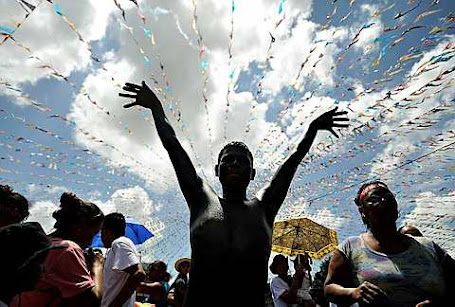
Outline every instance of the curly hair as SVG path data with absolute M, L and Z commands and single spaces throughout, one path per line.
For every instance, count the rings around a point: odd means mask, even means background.
M 54 212 L 52 216 L 56 221 L 54 228 L 63 233 L 67 233 L 71 228 L 74 225 L 84 222 L 94 225 L 102 222 L 104 218 L 104 215 L 97 205 L 93 203 L 84 201 L 79 198 L 75 195 L 71 193 L 66 192 L 61 195 L 60 202 L 60 209 Z
M 8 212 L 9 215 L 11 215 L 12 221 L 13 223 L 17 223 L 22 221 L 26 219 L 29 215 L 29 203 L 27 199 L 19 193 L 13 192 L 13 190 L 10 186 L 6 185 L 0 185 L 0 212 Z
M 253 161 L 253 156 L 251 152 L 246 144 L 240 141 L 234 141 L 227 143 L 220 151 L 218 157 L 218 163 L 219 163 L 223 154 L 227 149 L 234 148 L 239 150 L 243 152 Z

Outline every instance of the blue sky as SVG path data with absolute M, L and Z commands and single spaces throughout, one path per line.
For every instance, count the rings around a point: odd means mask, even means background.
M 63 191 L 70 190 L 101 205 L 106 212 L 116 210 L 133 215 L 153 228 L 157 235 L 143 249 L 144 259 L 166 258 L 169 262 L 189 254 L 188 213 L 167 156 L 158 139 L 148 113 L 143 110 L 124 110 L 117 95 L 123 82 L 145 80 L 157 90 L 180 138 L 201 175 L 220 189 L 213 174 L 214 161 L 223 144 L 236 138 L 245 141 L 254 153 L 258 177 L 251 185 L 250 196 L 263 186 L 303 134 L 311 119 L 334 106 L 348 110 L 352 125 L 337 140 L 322 132 L 299 169 L 278 219 L 305 216 L 338 231 L 339 239 L 362 232 L 363 228 L 352 200 L 361 182 L 370 179 L 384 179 L 398 196 L 401 212 L 398 223 L 415 223 L 453 254 L 455 205 L 454 194 L 454 121 L 453 117 L 455 48 L 453 1 L 309 1 L 273 0 L 234 1 L 234 11 L 231 1 L 138 1 L 138 7 L 130 1 L 117 1 L 125 14 L 110 1 L 32 1 L 37 7 L 8 39 L 6 33 L 25 17 L 25 12 L 17 2 L 1 0 L 0 22 L 3 41 L 0 50 L 3 62 L 0 66 L 0 183 L 10 185 L 34 202 L 31 219 L 39 220 L 50 230 L 53 220 L 49 217 Z M 428 207 L 429 201 L 446 204 L 447 211 L 440 213 Z M 394 16 L 416 7 L 399 19 Z M 32 103 L 48 108 L 47 112 L 34 107 Z

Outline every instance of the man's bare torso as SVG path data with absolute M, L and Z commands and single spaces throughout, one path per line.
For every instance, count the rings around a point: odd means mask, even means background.
M 190 297 L 200 302 L 200 295 L 215 292 L 219 294 L 223 293 L 223 287 L 226 295 L 225 300 L 232 302 L 239 298 L 232 297 L 232 291 L 237 292 L 236 296 L 243 292 L 242 297 L 251 295 L 251 302 L 257 302 L 263 299 L 267 276 L 267 265 L 270 253 L 273 219 L 268 218 L 263 205 L 257 198 L 231 203 L 221 198 L 208 186 L 204 184 L 204 189 L 198 211 L 191 212 L 190 231 L 192 251 L 192 269 L 190 277 Z M 234 285 L 239 282 L 245 284 L 240 287 Z

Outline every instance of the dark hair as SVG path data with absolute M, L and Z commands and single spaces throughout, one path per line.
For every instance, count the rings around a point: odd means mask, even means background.
M 2 283 L 2 292 L 5 293 L 9 292 L 13 294 L 28 290 L 32 290 L 41 273 L 41 266 L 45 259 L 49 250 L 55 248 L 52 244 L 39 223 L 33 222 L 27 222 L 29 223 L 13 224 L 0 228 L 0 244 L 9 250 L 0 253 L 0 258 L 2 277 L 8 282 Z
M 272 262 L 270 266 L 269 265 L 270 270 L 273 274 L 277 274 L 276 269 L 278 264 L 283 263 L 287 263 L 287 259 L 284 255 L 280 254 L 276 255 L 275 255 Z
M 114 235 L 123 236 L 125 235 L 125 230 L 126 224 L 125 217 L 120 213 L 114 212 L 116 213 L 111 213 L 105 216 L 103 223 L 103 228 L 104 228 L 112 232 Z
M 56 211 L 51 216 L 56 219 L 56 223 L 54 224 L 54 228 L 61 233 L 68 233 L 72 226 L 84 222 L 88 223 L 91 225 L 99 224 L 103 221 L 104 215 L 97 205 L 93 203 L 84 201 L 80 199 L 75 195 L 71 193 L 65 192 L 61 195 L 60 202 L 60 209 Z
M 27 199 L 19 193 L 13 192 L 13 190 L 10 186 L 6 185 L 0 185 L 0 211 L 3 212 L 8 211 L 12 216 L 15 219 L 10 222 L 15 223 L 21 222 L 26 219 L 29 215 L 29 203 Z
M 303 265 L 307 268 L 305 269 L 311 270 L 311 268 L 310 264 L 314 264 L 313 263 L 312 259 L 307 252 L 304 252 L 304 254 L 298 254 L 294 260 L 293 259 L 294 266 L 297 266 L 298 264 Z
M 164 261 L 160 260 L 156 260 L 153 262 L 152 263 L 150 267 L 150 270 L 155 270 L 157 269 L 161 271 L 166 272 L 167 268 L 167 264 Z
M 378 180 L 374 181 L 368 182 L 362 185 L 359 189 L 354 200 L 354 201 L 358 207 L 360 207 L 364 204 L 362 204 L 362 198 L 361 200 L 362 193 L 365 189 L 366 188 L 371 185 L 377 185 L 382 188 L 387 190 L 390 191 L 387 185 L 381 181 Z
M 232 148 L 238 149 L 242 151 L 253 161 L 253 156 L 247 145 L 245 143 L 238 141 L 232 141 L 224 146 L 219 153 L 218 158 L 218 163 L 219 163 L 223 154 L 227 149 Z

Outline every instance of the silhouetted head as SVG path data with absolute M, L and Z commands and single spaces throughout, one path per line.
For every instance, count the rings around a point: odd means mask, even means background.
M 175 270 L 182 274 L 188 274 L 190 271 L 191 263 L 191 259 L 189 258 L 179 258 L 174 265 Z
M 407 225 L 400 227 L 398 231 L 403 234 L 407 234 L 416 237 L 423 237 L 423 235 L 418 228 L 412 225 Z
M 168 278 L 169 274 L 167 271 L 167 264 L 163 261 L 159 260 L 155 260 L 157 261 L 152 262 L 147 273 L 148 280 L 152 282 L 160 282 L 164 281 Z
M 288 262 L 288 258 L 281 254 L 277 254 L 279 255 L 274 256 L 273 260 L 269 268 L 272 273 L 278 275 L 286 274 L 288 272 L 289 268 Z
M 111 213 L 106 215 L 104 219 L 102 228 L 101 233 L 101 238 L 103 243 L 106 248 L 110 248 L 114 240 L 120 237 L 125 235 L 125 230 L 126 224 L 125 217 L 120 213 Z
M 89 247 L 94 236 L 100 229 L 104 216 L 101 210 L 93 203 L 84 201 L 80 199 L 73 194 L 65 192 L 61 195 L 60 202 L 60 209 L 54 212 L 52 215 L 56 220 L 54 227 L 56 230 L 56 235 L 60 236 L 64 239 L 68 239 L 74 241 L 83 248 Z
M 29 203 L 27 199 L 19 193 L 13 192 L 13 189 L 7 185 L 0 185 L 0 227 L 12 224 L 17 223 L 23 222 L 29 215 Z
M 311 267 L 312 261 L 311 257 L 305 251 L 305 254 L 301 254 L 297 255 L 295 259 L 293 261 L 294 265 L 294 269 L 297 270 L 297 268 L 299 265 L 303 265 L 304 266 L 306 270 L 311 271 Z
M 0 243 L 3 249 L 0 255 L 0 269 L 3 281 L 0 288 L 0 299 L 7 303 L 15 295 L 21 292 L 32 290 L 43 271 L 43 264 L 50 249 L 62 247 L 52 246 L 50 241 L 44 232 L 40 224 L 35 222 L 28 222 L 30 223 L 13 224 L 0 228 Z
M 247 146 L 242 142 L 234 141 L 225 145 L 220 152 L 218 158 L 218 163 L 215 167 L 215 174 L 219 177 L 220 181 L 223 186 L 247 186 L 250 180 L 253 180 L 255 176 L 255 170 L 253 167 L 253 157 Z
M 374 181 L 362 185 L 357 194 L 355 201 L 364 223 L 369 229 L 379 231 L 382 229 L 392 230 L 392 226 L 396 231 L 396 227 L 395 223 L 398 217 L 398 205 L 394 196 L 385 183 L 378 181 Z

